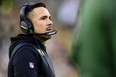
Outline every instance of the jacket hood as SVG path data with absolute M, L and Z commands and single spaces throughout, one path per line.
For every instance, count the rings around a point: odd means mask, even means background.
M 11 37 L 11 44 L 13 44 L 23 41 L 34 41 L 33 35 L 21 34 L 20 34 L 15 37 Z
M 25 42 L 28 41 L 26 42 L 37 43 L 35 41 L 36 37 L 35 40 L 33 35 L 28 35 L 30 34 L 26 35 L 28 34 L 20 34 L 15 37 L 11 37 L 11 44 L 9 48 L 9 58 L 11 54 L 16 45 L 17 45 L 21 42 Z M 45 46 L 38 40 L 36 41 L 40 44 L 38 45 L 42 45 L 40 46 L 45 49 Z

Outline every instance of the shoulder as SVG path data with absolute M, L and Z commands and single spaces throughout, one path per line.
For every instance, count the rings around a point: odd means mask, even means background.
M 36 49 L 36 46 L 32 44 L 30 45 L 31 44 L 27 44 L 21 43 L 17 50 L 15 51 L 16 53 L 14 57 L 16 58 L 17 57 L 33 57 L 38 58 L 39 56 Z M 22 45 L 21 46 L 21 44 L 22 44 Z M 18 46 L 18 45 L 17 44 L 17 46 Z
M 17 52 L 18 56 L 19 54 L 24 55 L 38 55 L 34 52 L 37 51 L 32 47 L 28 45 L 23 45 L 25 46 L 20 46 L 22 47 L 18 48 Z
M 16 64 L 20 62 L 22 63 L 29 62 L 34 61 L 32 62 L 39 63 L 41 60 L 40 55 L 34 52 L 37 52 L 35 49 L 29 46 L 24 46 L 20 48 L 19 48 L 13 59 L 13 64 Z

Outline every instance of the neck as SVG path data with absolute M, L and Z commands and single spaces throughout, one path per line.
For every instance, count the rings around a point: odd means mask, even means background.
M 41 35 L 34 35 L 42 44 L 46 44 L 44 43 L 51 38 L 51 36 Z

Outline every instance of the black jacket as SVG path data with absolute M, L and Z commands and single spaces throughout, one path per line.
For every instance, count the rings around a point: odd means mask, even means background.
M 55 77 L 53 67 L 51 61 L 49 59 L 48 55 L 47 55 L 45 46 L 37 39 L 32 36 L 34 35 L 29 35 L 21 34 L 13 38 L 11 38 L 11 44 L 9 50 L 9 57 L 8 72 L 8 77 Z M 29 44 L 33 46 L 37 49 L 34 49 L 34 48 L 27 45 L 27 46 L 25 45 L 19 48 L 16 52 L 16 53 L 12 59 L 11 58 L 12 51 L 15 52 L 13 51 L 16 46 L 22 43 L 23 44 L 24 42 L 29 43 L 31 43 Z M 41 50 L 44 55 L 39 54 L 37 50 Z

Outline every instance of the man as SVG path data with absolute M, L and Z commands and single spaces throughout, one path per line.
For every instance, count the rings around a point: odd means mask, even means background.
M 8 68 L 8 77 L 55 77 L 54 70 L 51 61 L 50 61 L 44 45 L 46 41 L 50 39 L 52 35 L 56 33 L 56 30 L 53 30 L 53 23 L 51 19 L 51 16 L 44 3 L 27 3 L 21 8 L 20 13 L 20 17 L 21 21 L 20 22 L 20 26 L 24 34 L 19 34 L 18 36 L 14 37 L 11 38 L 11 45 L 9 49 L 9 59 L 10 57 Z
M 78 68 L 79 72 L 79 76 L 82 77 L 116 77 L 116 0 L 86 0 L 82 9 L 81 10 L 81 20 L 79 33 L 75 33 L 76 35 L 74 38 L 74 40 L 72 48 L 72 59 L 77 68 Z

